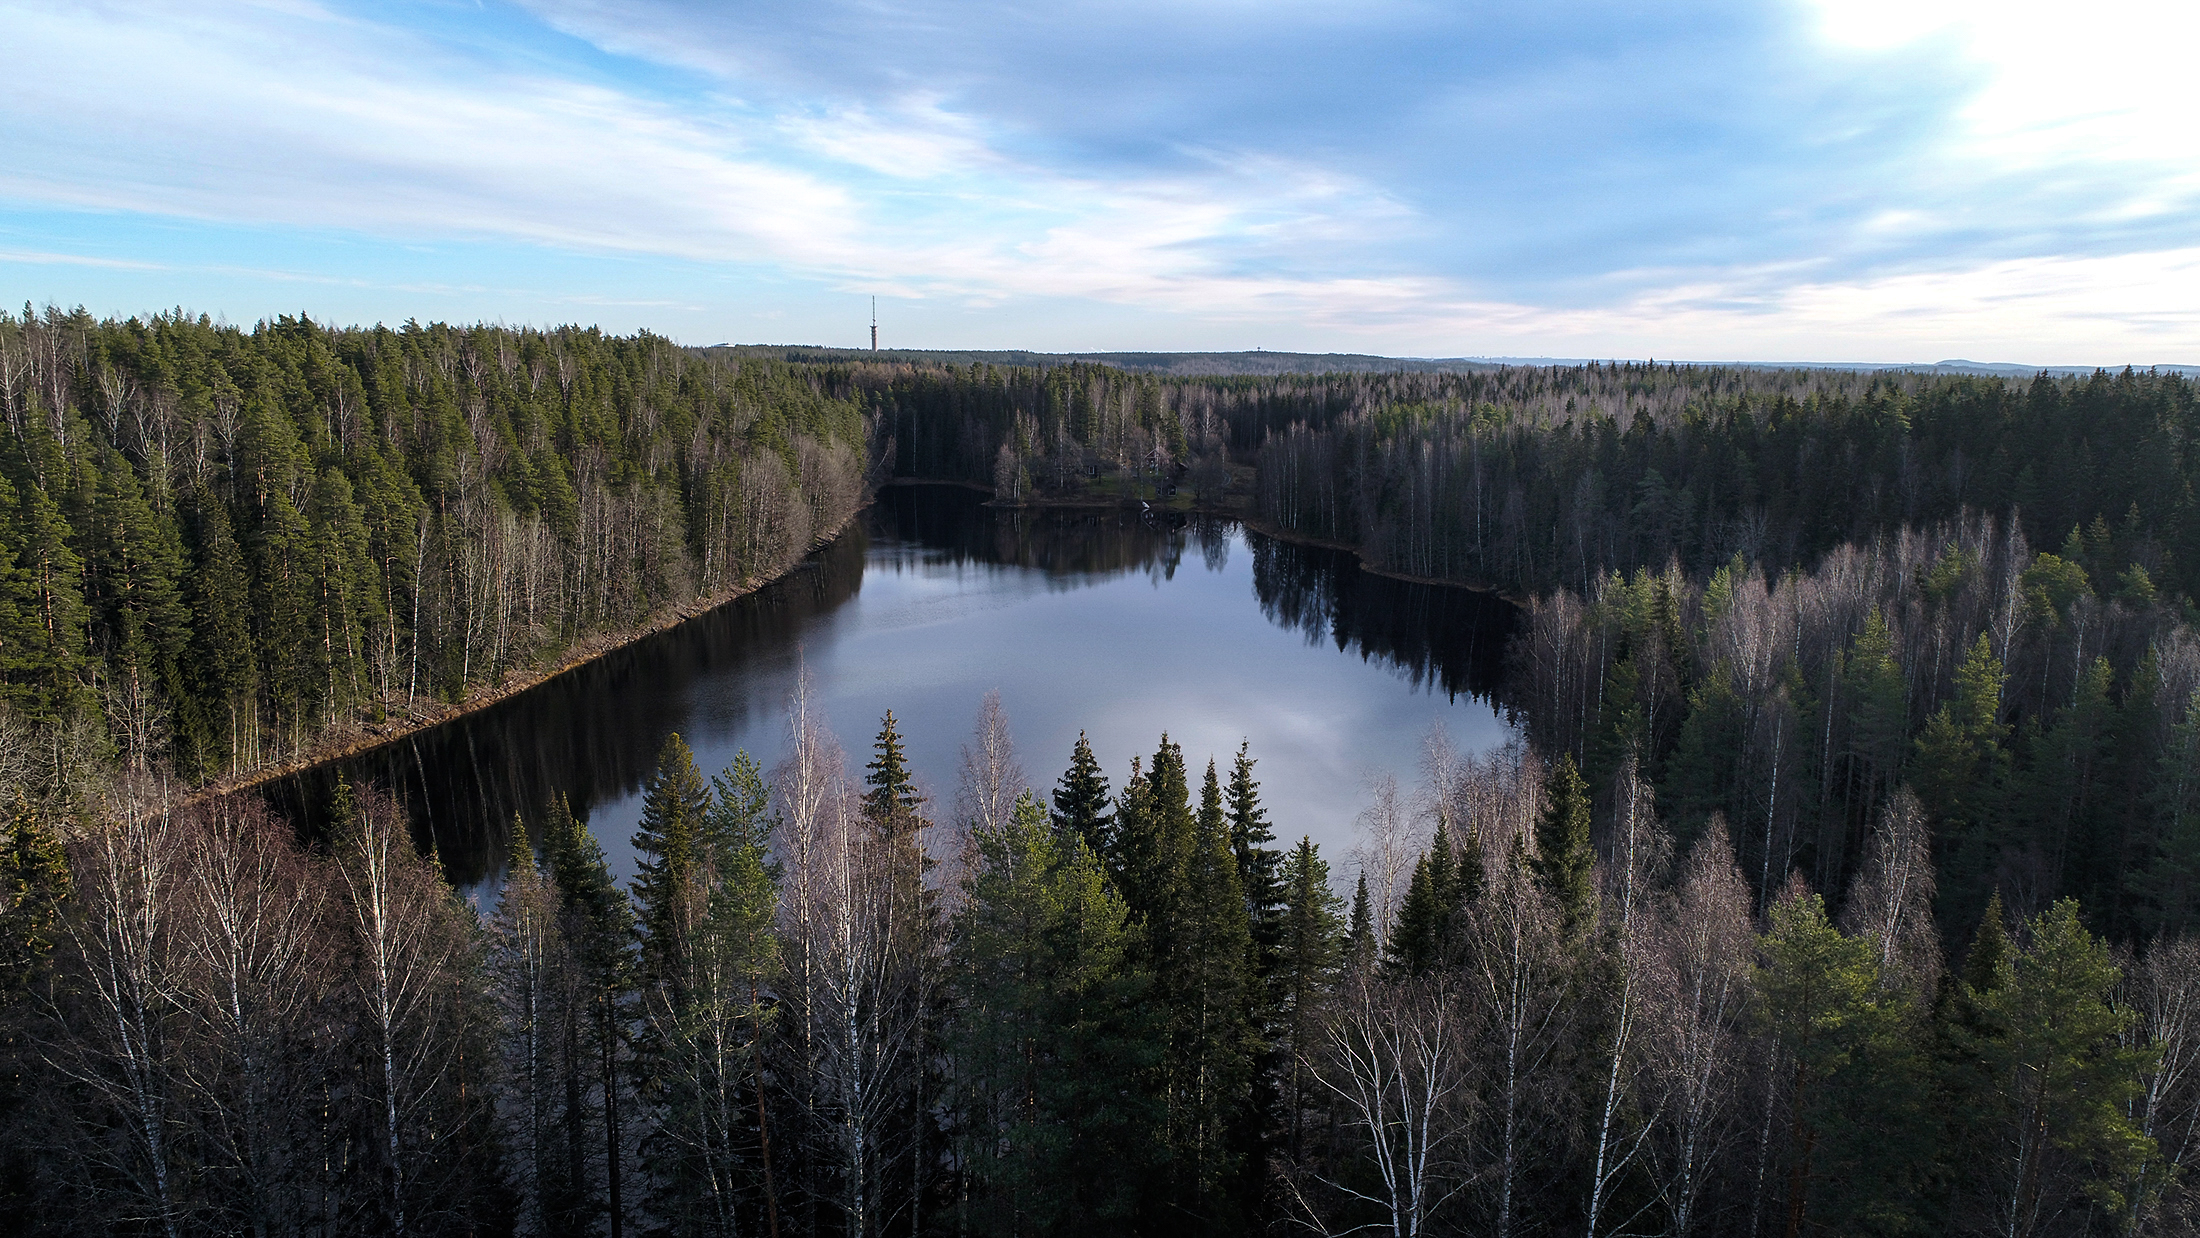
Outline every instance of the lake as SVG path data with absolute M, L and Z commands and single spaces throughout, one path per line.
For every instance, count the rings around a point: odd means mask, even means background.
M 1461 750 L 1484 750 L 1512 734 L 1494 702 L 1516 609 L 1491 595 L 1362 573 L 1350 554 L 1286 543 L 1223 520 L 1166 512 L 992 509 L 974 492 L 946 486 L 889 486 L 846 532 L 781 581 L 478 712 L 270 788 L 279 805 L 315 818 L 336 773 L 396 790 L 459 884 L 478 885 L 501 874 L 515 810 L 534 821 L 550 794 L 562 792 L 590 824 L 622 878 L 633 873 L 629 839 L 640 817 L 641 787 L 668 732 L 684 735 L 707 775 L 748 749 L 768 770 L 785 752 L 784 701 L 804 670 L 858 777 L 885 711 L 893 709 L 914 767 L 943 818 L 951 809 L 959 760 L 986 691 L 999 690 L 1027 779 L 1050 791 L 1082 729 L 1118 790 L 1134 755 L 1151 754 L 1164 730 L 1182 746 L 1196 782 L 1210 756 L 1224 773 L 1240 742 L 1250 743 L 1269 816 L 1281 841 L 1309 834 L 1336 863 L 1349 847 L 1370 780 L 1387 773 L 1411 785 L 1429 728 L 1441 723 Z

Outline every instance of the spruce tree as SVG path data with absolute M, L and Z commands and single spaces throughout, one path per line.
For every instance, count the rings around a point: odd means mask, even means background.
M 1053 808 L 1052 821 L 1058 833 L 1076 835 L 1095 855 L 1106 854 L 1114 821 L 1109 809 L 1109 786 L 1084 732 L 1080 731 L 1069 768 L 1063 774 L 1052 796 Z
M 642 967 L 650 982 L 678 987 L 685 983 L 686 963 L 698 921 L 703 913 L 705 891 L 699 886 L 708 858 L 703 852 L 709 796 L 689 748 L 677 732 L 667 735 L 654 770 L 644 784 L 641 821 L 630 843 L 636 855 L 637 874 L 631 888 L 639 913 Z
M 1354 971 L 1363 972 L 1374 964 L 1376 945 L 1371 904 L 1364 868 L 1358 876 L 1351 907 L 1346 949 L 1347 962 Z
M 704 837 L 714 856 L 722 856 L 750 849 L 762 855 L 768 848 L 773 826 L 769 790 L 757 761 L 744 749 L 737 752 L 730 766 L 711 778 L 711 800 L 704 817 Z
M 1309 1083 L 1304 1068 L 1318 1040 L 1324 1004 L 1337 982 L 1346 949 L 1341 901 L 1329 886 L 1329 868 L 1309 836 L 1287 855 L 1283 875 L 1284 903 L 1274 984 L 1279 1000 L 1277 1047 L 1285 1067 L 1280 1100 L 1288 1156 L 1295 1162 L 1300 1155 L 1309 1100 Z
M 1075 833 L 1060 833 L 1036 799 L 1027 792 L 1004 827 L 979 831 L 969 897 L 955 923 L 956 1013 L 949 1032 L 957 1108 L 979 1137 L 970 1141 L 973 1217 L 983 1229 L 1074 1234 L 1121 1233 L 1137 1223 L 1141 1193 L 1147 1190 L 1163 1111 L 1153 1078 L 1158 1039 L 1145 1010 L 1146 979 L 1133 963 L 1128 907 L 1111 891 L 1094 854 Z
M 1255 939 L 1263 958 L 1263 974 L 1267 972 L 1280 932 L 1284 895 L 1280 874 L 1284 855 L 1273 847 L 1275 839 L 1259 797 L 1259 783 L 1252 777 L 1255 760 L 1249 756 L 1249 741 L 1244 741 L 1234 758 L 1226 792 L 1230 835 Z
M 502 1139 L 514 1185 L 519 1220 L 524 1232 L 547 1233 L 549 1217 L 557 1211 L 557 1181 L 561 1178 L 556 1129 L 558 1078 L 556 1059 L 560 1015 L 556 973 L 564 959 L 564 946 L 558 932 L 558 892 L 540 867 L 523 819 L 514 814 L 509 867 L 490 923 L 490 973 L 495 987 L 504 1049 Z
M 71 888 L 71 873 L 62 839 L 24 793 L 18 792 L 6 830 L 4 851 L 0 851 L 0 1010 L 12 1004 L 36 979 L 59 942 L 60 918 Z
M 876 828 L 900 832 L 912 829 L 921 800 L 907 765 L 903 739 L 898 731 L 893 711 L 887 710 L 874 745 L 875 756 L 868 766 L 864 782 L 868 789 L 863 798 L 864 812 Z
M 1172 1009 L 1172 1141 L 1179 1208 L 1221 1223 L 1242 1218 L 1248 1205 L 1247 1175 L 1257 1184 L 1264 1179 L 1253 1093 L 1258 1038 L 1251 1018 L 1255 986 L 1251 926 L 1211 761 L 1190 839 L 1175 851 L 1183 857 L 1160 986 Z
M 553 799 L 545 834 L 545 857 L 560 900 L 559 933 L 573 954 L 572 984 L 563 1069 L 566 1100 L 563 1126 L 571 1189 L 552 1202 L 557 1225 L 572 1233 L 600 1208 L 608 1211 L 613 1235 L 623 1236 L 626 1211 L 624 1163 L 627 1140 L 626 1062 L 633 973 L 634 918 L 630 904 L 616 885 L 600 845 L 561 796 Z M 596 1197 L 587 1167 L 600 1155 L 604 1167 L 604 1193 Z
M 768 790 L 745 752 L 714 780 L 716 798 L 707 794 L 684 744 L 675 736 L 669 739 L 648 789 L 636 850 L 644 859 L 635 892 L 646 932 L 636 1062 L 641 1096 L 649 1105 L 642 1148 L 652 1179 L 651 1210 L 677 1234 L 719 1234 L 736 1232 L 734 1183 L 748 1180 L 752 1165 L 747 1155 L 751 1116 L 760 1134 L 766 1126 L 761 1109 L 752 1115 L 743 1099 L 762 1085 L 758 1049 L 768 1012 L 764 989 L 777 958 L 773 928 L 777 886 L 766 856 Z M 759 1163 L 766 1209 L 776 1206 L 769 1164 Z M 661 931 L 667 938 L 666 948 L 651 948 Z
M 58 504 L 34 478 L 18 476 L 10 494 L 0 489 L 0 502 L 13 497 L 13 512 L 0 512 L 0 561 L 13 551 L 13 563 L 0 562 L 0 613 L 7 614 L 15 631 L 0 630 L 0 679 L 14 703 L 32 722 L 62 718 L 89 702 L 84 641 L 88 614 L 82 591 L 83 562 L 70 546 L 70 529 Z
M 1440 826 L 1429 849 L 1419 857 L 1385 947 L 1384 970 L 1395 979 L 1417 978 L 1457 962 L 1464 948 L 1466 908 L 1479 893 L 1483 877 L 1478 845 L 1470 837 L 1462 854 L 1452 843 L 1448 830 Z
M 1392 979 L 1412 979 L 1426 975 L 1435 964 L 1437 949 L 1438 896 L 1429 853 L 1423 852 L 1417 859 L 1405 895 L 1399 904 L 1384 951 L 1383 970 Z
M 1546 779 L 1544 789 L 1545 802 L 1535 826 L 1536 857 L 1533 868 L 1544 891 L 1560 910 L 1567 938 L 1577 940 L 1590 922 L 1594 895 L 1593 874 L 1595 858 L 1591 842 L 1589 795 L 1570 754 L 1562 754 Z
M 2003 797 L 2008 778 L 2007 727 L 2000 720 L 2000 695 L 2006 676 L 2000 660 L 1994 656 L 1987 634 L 1982 632 L 1956 673 L 1956 695 L 1933 715 L 1915 746 L 1913 787 L 1939 829 L 1944 857 L 1936 910 L 1943 928 L 1959 932 L 1976 922 L 1988 893 L 1987 882 L 2005 847 L 2015 842 L 2003 816 Z

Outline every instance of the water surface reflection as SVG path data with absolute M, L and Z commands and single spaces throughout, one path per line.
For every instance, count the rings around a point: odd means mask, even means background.
M 533 820 L 551 793 L 565 793 L 625 872 L 641 784 L 667 732 L 681 731 L 710 770 L 746 747 L 768 766 L 782 753 L 782 705 L 802 666 L 814 676 L 822 705 L 859 768 L 884 709 L 896 710 L 917 770 L 942 800 L 951 797 L 959 752 L 984 691 L 1001 690 L 1030 781 L 1051 787 L 1080 728 L 1089 733 L 1113 783 L 1167 728 L 1196 763 L 1250 740 L 1278 834 L 1310 833 L 1330 851 L 1344 848 L 1365 777 L 1385 772 L 1412 778 L 1421 734 L 1441 720 L 1464 746 L 1499 742 L 1506 730 L 1492 706 L 1514 609 L 1490 596 L 1360 573 L 1350 556 L 1280 542 L 1220 521 L 1119 512 L 996 511 L 972 493 L 944 487 L 890 487 L 849 532 L 782 581 L 488 709 L 341 763 L 344 776 L 397 790 L 458 881 L 475 884 L 500 872 L 514 812 Z M 275 795 L 291 812 L 316 817 L 337 771 L 323 768 L 278 785 Z

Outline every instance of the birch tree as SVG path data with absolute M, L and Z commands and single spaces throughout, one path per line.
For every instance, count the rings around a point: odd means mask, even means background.
M 1324 1184 L 1342 1200 L 1373 1207 L 1382 1220 L 1374 1226 L 1395 1238 L 1421 1238 L 1441 1210 L 1470 1183 L 1463 1156 L 1474 1097 L 1465 1010 L 1444 985 L 1421 982 L 1388 983 L 1359 976 L 1351 978 L 1325 1026 L 1324 1038 L 1310 1065 L 1310 1076 L 1335 1099 L 1346 1121 L 1361 1134 L 1356 1147 L 1372 1171 L 1373 1190 L 1358 1188 L 1359 1175 L 1338 1171 L 1324 1177 Z

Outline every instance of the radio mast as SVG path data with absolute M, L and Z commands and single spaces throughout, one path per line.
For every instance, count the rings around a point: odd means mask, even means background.
M 874 295 L 872 299 L 871 350 L 875 352 L 878 350 L 878 328 L 876 312 L 876 299 Z

